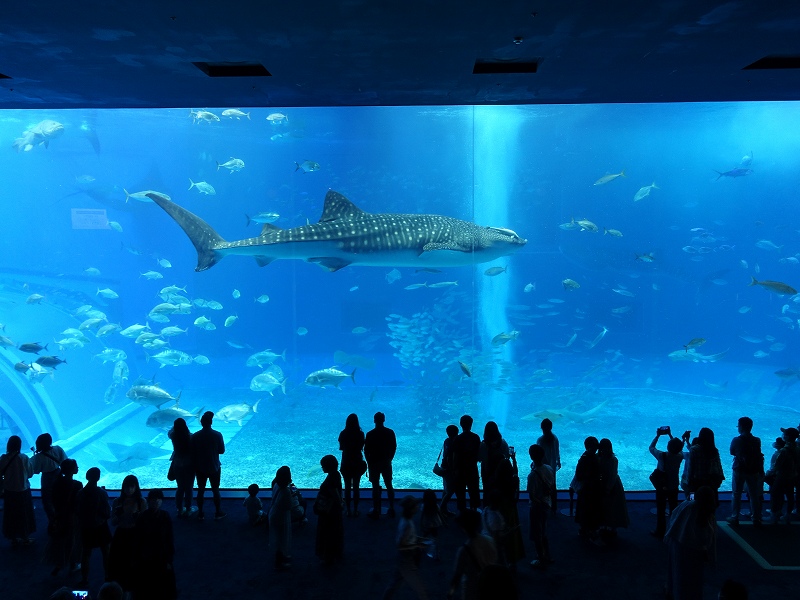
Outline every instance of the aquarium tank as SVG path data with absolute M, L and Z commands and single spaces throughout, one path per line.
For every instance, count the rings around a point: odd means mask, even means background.
M 493 419 L 527 471 L 527 449 L 541 433 L 540 421 L 549 417 L 561 442 L 560 488 L 567 488 L 586 435 L 612 440 L 626 489 L 645 490 L 655 462 L 647 449 L 658 427 L 670 425 L 674 434 L 712 427 L 730 485 L 729 444 L 740 416 L 751 416 L 768 460 L 780 429 L 799 423 L 800 238 L 797 175 L 800 158 L 800 104 L 755 102 L 702 104 L 293 108 L 222 107 L 151 110 L 0 111 L 0 136 L 5 144 L 2 194 L 3 252 L 0 261 L 0 428 L 4 437 L 20 434 L 27 449 L 45 431 L 85 470 L 99 465 L 104 486 L 118 489 L 125 474 L 136 473 L 143 487 L 168 486 L 169 426 L 181 415 L 195 432 L 203 411 L 215 412 L 214 427 L 225 436 L 222 487 L 268 486 L 278 466 L 290 465 L 298 487 L 317 487 L 323 479 L 319 459 L 339 452 L 337 438 L 348 414 L 356 413 L 365 432 L 379 410 L 398 437 L 393 479 L 397 488 L 439 487 L 442 481 L 431 472 L 449 425 L 470 413 L 478 433 Z

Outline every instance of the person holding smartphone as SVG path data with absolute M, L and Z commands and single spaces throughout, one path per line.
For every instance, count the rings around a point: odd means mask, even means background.
M 657 519 L 656 528 L 650 534 L 656 538 L 662 539 L 666 530 L 666 518 L 665 511 L 668 504 L 671 514 L 678 504 L 678 499 L 680 472 L 680 466 L 683 459 L 683 443 L 681 439 L 673 437 L 669 426 L 658 427 L 656 434 L 649 447 L 649 451 L 657 459 L 657 466 L 650 478 L 656 490 L 656 503 Z M 669 440 L 666 452 L 657 449 L 656 446 L 661 436 L 667 436 Z

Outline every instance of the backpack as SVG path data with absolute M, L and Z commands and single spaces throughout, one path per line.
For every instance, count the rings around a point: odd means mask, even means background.
M 739 455 L 738 470 L 749 474 L 763 472 L 764 464 L 764 455 L 760 451 L 760 439 L 753 437 L 744 437 L 742 441 L 741 451 Z

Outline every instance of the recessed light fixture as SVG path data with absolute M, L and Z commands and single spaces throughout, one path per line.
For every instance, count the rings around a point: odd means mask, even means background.
M 742 70 L 754 70 L 777 69 L 800 69 L 800 56 L 782 55 L 774 55 L 764 57 L 744 67 Z
M 203 62 L 193 62 L 192 64 L 210 77 L 267 77 L 272 75 L 264 66 L 259 63 L 235 62 L 221 62 L 217 63 Z

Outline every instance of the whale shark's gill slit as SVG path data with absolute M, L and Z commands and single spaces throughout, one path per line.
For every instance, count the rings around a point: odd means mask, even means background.
M 157 194 L 151 193 L 146 195 L 168 213 L 185 232 L 195 247 L 198 257 L 198 262 L 195 270 L 199 272 L 207 270 L 221 260 L 223 256 L 216 250 L 219 246 L 228 244 L 211 226 L 202 219 L 189 211 Z

